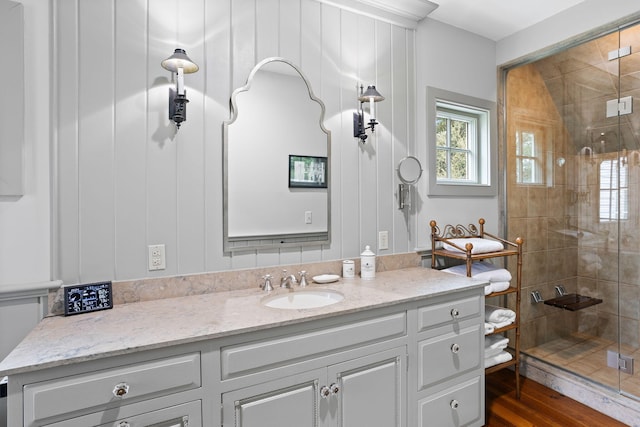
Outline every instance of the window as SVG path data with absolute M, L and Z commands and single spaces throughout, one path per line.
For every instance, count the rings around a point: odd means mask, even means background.
M 535 131 L 525 130 L 518 130 L 516 133 L 515 144 L 516 142 L 516 182 L 522 184 L 544 184 L 543 142 L 540 137 Z
M 477 148 L 477 137 L 478 117 L 471 115 L 464 115 L 462 112 L 447 108 L 445 103 L 437 103 L 436 130 L 436 153 L 437 175 L 438 181 L 454 181 L 476 183 L 477 177 L 475 163 Z
M 600 161 L 599 169 L 599 216 L 600 222 L 610 222 L 628 219 L 629 210 L 628 195 L 628 168 L 622 157 Z
M 495 163 L 496 150 L 492 141 L 496 140 L 496 108 L 494 102 L 471 97 L 435 88 L 427 87 L 427 121 L 428 149 L 430 159 L 429 176 L 429 196 L 496 196 L 496 171 L 492 167 Z

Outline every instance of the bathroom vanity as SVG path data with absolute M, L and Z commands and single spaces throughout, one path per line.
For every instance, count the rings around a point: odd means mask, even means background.
M 0 376 L 9 375 L 8 426 L 48 426 L 256 426 L 480 426 L 484 424 L 483 315 L 483 282 L 420 267 L 378 273 L 374 280 L 349 279 L 330 284 L 309 286 L 339 292 L 345 299 L 327 306 L 313 309 L 281 309 L 264 306 L 265 293 L 256 288 L 120 305 L 109 310 L 66 317 L 46 317 L 0 365 Z M 271 294 L 301 291 L 276 288 Z

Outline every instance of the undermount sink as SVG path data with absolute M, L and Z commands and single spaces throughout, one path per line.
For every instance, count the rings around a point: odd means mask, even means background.
M 344 299 L 344 295 L 337 291 L 325 289 L 316 289 L 312 290 L 297 290 L 288 292 L 284 294 L 269 296 L 262 300 L 262 304 L 268 307 L 283 309 L 306 309 L 323 307 L 337 303 Z

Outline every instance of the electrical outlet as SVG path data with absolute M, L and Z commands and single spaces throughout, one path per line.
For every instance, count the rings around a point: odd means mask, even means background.
M 378 242 L 378 249 L 381 250 L 385 250 L 389 249 L 388 232 L 389 231 L 379 231 Z
M 162 270 L 166 269 L 165 246 L 164 244 L 160 244 L 156 245 L 148 245 L 148 270 L 151 271 L 158 270 Z
M 312 224 L 312 211 L 305 211 L 305 224 Z

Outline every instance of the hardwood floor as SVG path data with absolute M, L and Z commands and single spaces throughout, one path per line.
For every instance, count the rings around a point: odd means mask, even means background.
M 540 384 L 521 376 L 521 400 L 516 400 L 515 395 L 515 384 L 514 373 L 509 370 L 502 370 L 486 376 L 486 427 L 499 427 L 510 426 L 525 427 L 529 426 L 542 427 L 548 426 L 567 427 L 577 426 L 594 427 L 613 427 L 626 425 L 613 419 Z

